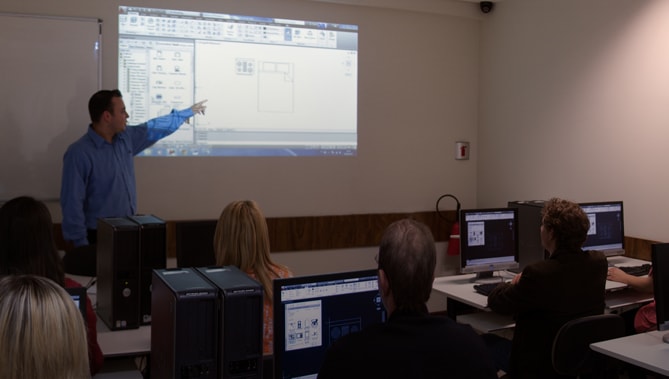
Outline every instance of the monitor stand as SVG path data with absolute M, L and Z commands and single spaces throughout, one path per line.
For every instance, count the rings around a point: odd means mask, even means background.
M 500 276 L 494 276 L 494 271 L 482 271 L 484 272 L 480 272 L 476 273 L 476 276 L 470 279 L 470 282 L 478 284 L 500 282 L 504 279 Z

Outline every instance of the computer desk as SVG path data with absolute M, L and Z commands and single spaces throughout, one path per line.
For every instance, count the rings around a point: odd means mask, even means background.
M 118 330 L 114 331 L 110 330 L 98 315 L 96 324 L 98 343 L 102 351 L 104 357 L 136 356 L 149 354 L 151 349 L 151 325 L 145 325 L 141 326 L 137 329 Z M 96 284 L 92 284 L 87 290 L 87 294 L 95 308 L 97 296 L 96 295 Z M 83 285 L 89 283 L 92 278 L 67 274 L 68 277 Z
M 593 350 L 603 354 L 665 376 L 669 376 L 669 344 L 662 341 L 662 336 L 669 331 L 653 331 L 651 332 L 636 334 L 619 338 L 595 343 L 590 345 Z
M 471 274 L 436 277 L 433 283 L 433 290 L 445 294 L 447 303 L 446 308 L 447 315 L 458 322 L 470 324 L 473 328 L 481 332 L 489 332 L 503 329 L 512 328 L 515 324 L 511 315 L 502 315 L 492 312 L 487 306 L 487 297 L 476 292 L 472 280 L 477 275 Z M 606 312 L 619 312 L 625 308 L 637 306 L 653 300 L 652 294 L 639 292 L 628 288 L 622 283 L 607 281 L 606 286 Z M 607 258 L 612 265 L 619 266 L 635 266 L 650 262 L 642 260 L 621 256 Z M 509 281 L 516 274 L 506 271 L 499 271 L 494 274 L 501 280 Z
M 111 331 L 98 315 L 97 320 L 97 333 L 98 343 L 105 358 L 134 357 L 145 355 L 149 355 L 151 351 L 151 325 L 143 325 L 136 329 L 119 330 Z M 111 375 L 110 377 L 122 377 L 133 378 L 140 371 L 134 370 L 127 370 L 124 368 L 118 371 L 98 373 L 95 377 L 105 378 L 105 375 Z M 84 286 L 91 282 L 92 277 L 79 276 L 67 274 L 65 275 Z M 97 286 L 94 284 L 87 289 L 87 294 L 95 308 L 97 297 Z M 176 258 L 168 258 L 166 264 L 168 268 L 176 267 Z

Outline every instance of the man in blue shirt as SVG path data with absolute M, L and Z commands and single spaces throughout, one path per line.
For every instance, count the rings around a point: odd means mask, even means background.
M 95 248 L 98 218 L 111 217 L 123 217 L 135 214 L 137 209 L 136 188 L 134 169 L 134 156 L 175 131 L 187 120 L 195 114 L 204 114 L 206 100 L 180 111 L 173 110 L 170 114 L 153 119 L 136 126 L 127 126 L 128 115 L 120 90 L 100 90 L 90 98 L 88 106 L 91 120 L 87 133 L 71 145 L 64 154 L 60 201 L 63 214 L 62 229 L 64 239 L 73 245 L 75 249 L 69 249 L 64 259 L 66 272 L 82 275 L 95 276 L 96 266 L 96 253 Z

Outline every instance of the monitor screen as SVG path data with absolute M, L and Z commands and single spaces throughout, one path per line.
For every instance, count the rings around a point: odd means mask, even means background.
M 657 330 L 669 330 L 669 243 L 658 243 L 651 246 L 651 255 L 653 271 L 652 270 L 654 297 L 656 304 Z
M 517 268 L 519 264 L 518 219 L 518 208 L 493 208 L 489 209 L 478 209 L 460 210 L 460 245 L 461 273 L 477 273 L 477 280 L 492 276 L 493 271 Z
M 86 305 L 86 287 L 73 287 L 71 288 L 65 288 L 66 291 L 70 296 L 79 310 L 85 323 L 87 322 Z
M 583 250 L 597 250 L 601 251 L 607 256 L 624 255 L 624 228 L 623 205 L 623 201 L 611 201 L 606 202 L 580 203 L 581 207 L 587 215 L 590 221 L 590 228 L 588 232 L 587 238 L 583 246 Z
M 190 124 L 184 124 L 178 131 L 144 151 L 142 156 L 252 156 L 355 155 L 357 148 L 357 115 L 358 25 L 281 18 L 127 6 L 119 6 L 118 87 L 121 91 L 130 116 L 128 123 L 134 125 L 176 109 L 187 108 L 197 101 L 208 100 L 205 115 L 195 117 Z
M 378 290 L 378 270 L 367 270 L 287 278 L 274 280 L 274 378 L 316 378 L 324 359 L 327 348 L 340 337 L 362 329 L 368 325 L 385 321 L 386 315 Z

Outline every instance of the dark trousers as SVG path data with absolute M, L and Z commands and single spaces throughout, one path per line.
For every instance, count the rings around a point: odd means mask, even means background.
M 63 264 L 66 273 L 75 275 L 96 277 L 97 261 L 97 231 L 90 229 L 87 232 L 87 237 L 90 245 L 82 246 L 67 250 L 65 255 L 63 258 Z
M 483 333 L 481 336 L 490 352 L 498 370 L 502 370 L 507 373 L 509 373 L 510 356 L 512 343 L 511 340 L 502 337 L 492 333 Z

